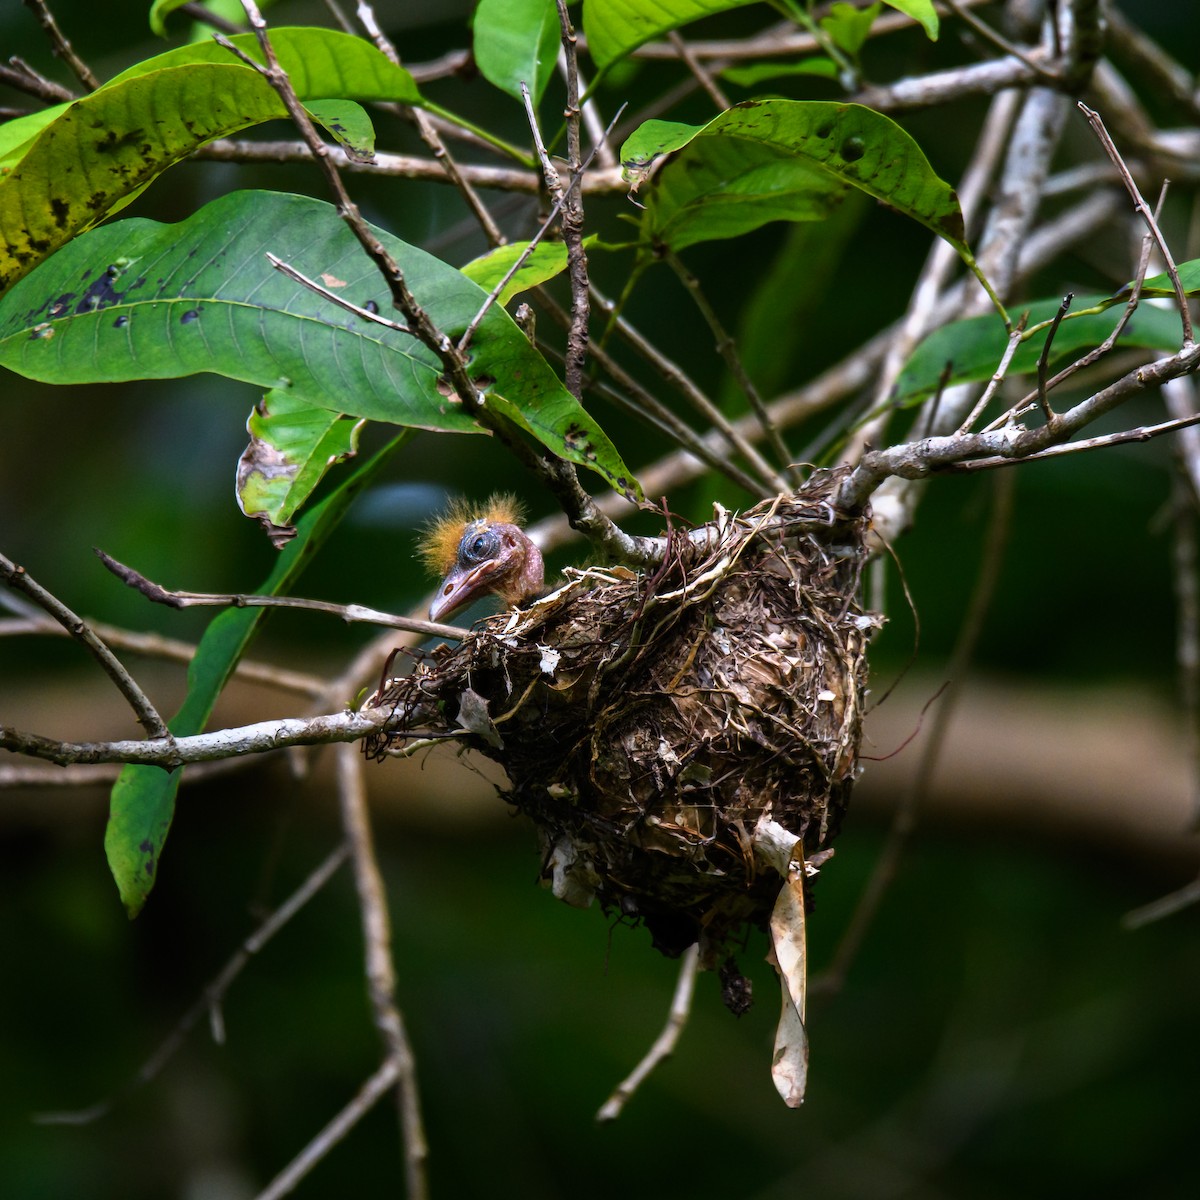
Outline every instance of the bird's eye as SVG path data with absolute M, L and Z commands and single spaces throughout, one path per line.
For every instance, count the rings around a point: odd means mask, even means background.
M 470 565 L 477 564 L 495 555 L 498 549 L 499 538 L 495 531 L 485 530 L 464 536 L 459 548 L 459 556 L 464 565 Z

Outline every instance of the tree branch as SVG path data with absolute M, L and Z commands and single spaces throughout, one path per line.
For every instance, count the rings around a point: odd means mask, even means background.
M 254 141 L 230 139 L 218 139 L 196 150 L 191 157 L 200 160 L 247 163 L 271 163 L 282 164 L 313 161 L 312 149 L 303 141 Z M 339 146 L 326 146 L 327 155 L 340 171 L 442 183 L 450 182 L 443 167 L 434 159 L 378 151 L 370 164 L 350 159 Z M 539 193 L 541 184 L 537 173 L 519 168 L 472 164 L 459 164 L 459 171 L 464 180 L 475 186 L 495 189 L 510 193 L 534 195 Z M 628 192 L 628 185 L 618 167 L 607 169 L 593 169 L 585 173 L 579 184 L 585 194 L 622 194 Z
M 1179 277 L 1173 256 L 1150 207 L 1145 200 L 1110 136 L 1099 114 L 1081 102 L 1077 105 L 1084 115 L 1104 150 L 1117 169 L 1134 203 L 1135 210 L 1147 226 L 1164 260 L 1174 288 L 1183 328 L 1185 345 L 1193 342 L 1193 327 L 1186 292 Z
M 36 17 L 50 41 L 55 56 L 65 62 L 72 72 L 88 91 L 94 91 L 100 86 L 97 78 L 86 64 L 76 53 L 43 0 L 24 0 L 25 5 Z
M 397 1082 L 400 1074 L 400 1064 L 393 1058 L 387 1058 L 362 1086 L 353 1098 L 267 1187 L 257 1196 L 255 1200 L 278 1200 L 292 1192 L 300 1181 L 327 1155 Z M 410 1193 L 409 1196 L 420 1196 L 425 1193 Z
M 0 82 L 49 104 L 68 103 L 76 99 L 77 95 L 69 89 L 41 75 L 19 57 L 11 56 L 8 65 L 0 64 Z
M 699 963 L 699 943 L 692 945 L 683 955 L 675 990 L 665 1026 L 643 1059 L 615 1090 L 598 1112 L 596 1118 L 598 1122 L 608 1122 L 616 1119 L 643 1082 L 658 1065 L 672 1054 L 689 1018 Z
M 335 616 L 348 623 L 368 623 L 417 633 L 424 636 L 460 639 L 468 632 L 461 627 L 388 613 L 357 604 L 341 605 L 330 602 L 293 597 L 236 593 L 202 593 L 167 589 L 97 549 L 97 555 L 108 569 L 121 580 L 153 602 L 179 609 L 194 607 L 278 607 L 320 612 Z
M 245 755 L 267 753 L 289 747 L 357 741 L 386 723 L 386 714 L 372 711 L 327 714 L 306 718 L 285 718 L 185 737 L 99 742 L 70 742 L 47 738 L 0 724 L 0 748 L 58 764 L 133 763 L 157 766 L 168 772 L 190 763 L 207 762 Z M 413 730 L 412 737 L 425 737 L 424 733 Z
M 1168 380 L 1195 372 L 1200 366 L 1200 345 L 1193 343 L 1173 355 L 1133 369 L 1113 383 L 1062 414 L 1054 427 L 1046 426 L 1031 430 L 1001 429 L 979 433 L 931 437 L 867 453 L 845 481 L 839 493 L 838 504 L 850 511 L 866 503 L 873 491 L 890 476 L 919 481 L 939 469 L 951 468 L 988 455 L 1014 463 L 1045 451 L 1135 395 L 1159 387 Z M 1128 440 L 1142 440 L 1140 434 L 1132 434 Z
M 589 336 L 590 301 L 587 257 L 583 242 L 584 214 L 582 197 L 575 183 L 583 168 L 580 131 L 581 117 L 577 65 L 576 34 L 565 0 L 556 0 L 566 65 L 567 100 L 565 113 L 569 172 L 571 177 L 564 188 L 555 170 L 542 153 L 546 182 L 552 196 L 562 196 L 562 235 L 567 249 L 571 299 L 571 322 L 567 337 L 565 383 L 567 390 L 578 399 L 582 397 Z
M 86 622 L 29 576 L 25 570 L 0 553 L 0 577 L 11 587 L 27 595 L 42 608 L 93 656 L 134 710 L 138 721 L 151 738 L 170 741 L 171 736 L 165 723 L 149 699 L 109 648 Z
M 156 634 L 128 630 L 102 622 L 90 622 L 91 628 L 109 647 L 127 651 L 144 657 L 155 658 L 187 665 L 194 659 L 197 647 L 195 643 Z M 317 676 L 243 658 L 235 667 L 235 676 L 240 679 L 311 697 L 323 693 L 324 682 Z M 52 619 L 39 616 L 0 619 L 0 636 L 70 636 L 69 632 Z
M 447 177 L 459 191 L 472 214 L 484 232 L 490 245 L 494 247 L 504 244 L 506 240 L 491 215 L 478 196 L 472 184 L 443 142 L 433 121 L 419 108 L 404 109 L 400 106 L 387 106 L 394 111 L 406 113 L 416 126 L 419 135 L 431 151 Z M 395 46 L 380 28 L 372 6 L 364 0 L 359 0 L 356 7 L 356 15 L 376 47 L 397 66 L 402 64 Z
M 395 999 L 396 983 L 385 888 L 375 854 L 363 778 L 364 758 L 357 748 L 343 744 L 336 749 L 337 784 L 343 828 L 350 847 L 365 941 L 365 971 L 374 1020 L 388 1053 L 386 1060 L 395 1064 L 407 1183 L 406 1195 L 414 1200 L 423 1200 L 429 1194 L 425 1171 L 428 1151 L 416 1081 L 416 1067 L 403 1017 Z

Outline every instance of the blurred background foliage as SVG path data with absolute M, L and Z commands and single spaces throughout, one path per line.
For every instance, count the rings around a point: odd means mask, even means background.
M 1145 762 L 1136 716 L 1159 723 L 1174 760 L 1131 775 L 1124 810 L 1057 821 L 1036 815 L 1076 785 L 1052 754 L 987 785 L 999 798 L 979 805 L 980 781 L 947 772 L 843 991 L 813 1005 L 813 1068 L 805 1108 L 786 1111 L 767 1074 L 778 996 L 761 935 L 751 938 L 740 965 L 755 979 L 757 1005 L 739 1022 L 720 1006 L 715 978 L 704 977 L 681 1045 L 612 1127 L 596 1127 L 592 1114 L 660 1029 L 676 969 L 650 949 L 648 935 L 563 907 L 537 891 L 534 840 L 468 765 L 446 751 L 413 768 L 373 766 L 379 848 L 390 894 L 402 1002 L 419 1059 L 436 1196 L 592 1197 L 1193 1196 L 1200 918 L 1195 909 L 1132 934 L 1120 928 L 1122 913 L 1183 883 L 1194 872 L 1195 843 L 1161 793 L 1185 794 L 1182 717 L 1176 709 L 1169 520 L 1171 446 L 1159 441 L 1016 470 L 1014 525 L 974 670 L 1037 717 L 1040 742 L 1075 739 L 1069 755 Z M 225 1045 L 198 1029 L 155 1083 L 120 1096 L 110 1116 L 85 1127 L 34 1124 L 34 1114 L 83 1106 L 120 1090 L 241 940 L 337 842 L 337 816 L 319 764 L 305 783 L 275 763 L 185 788 L 154 897 L 137 923 L 127 923 L 103 859 L 104 789 L 12 791 L 0 799 L 0 1191 L 21 1200 L 251 1197 L 346 1102 L 379 1059 L 364 990 L 357 913 L 348 876 L 339 878 L 253 962 L 224 1004 Z M 1 384 L 0 547 L 80 612 L 116 624 L 197 638 L 207 617 L 150 607 L 107 575 L 90 552 L 97 545 L 171 587 L 250 590 L 270 571 L 273 549 L 233 503 L 233 470 L 255 389 L 205 376 L 161 384 L 53 389 L 7 375 Z M 771 226 L 747 238 L 697 247 L 685 253 L 770 393 L 806 381 L 902 312 L 929 240 L 923 230 L 869 204 L 849 204 L 829 226 Z M 301 583 L 304 594 L 404 611 L 429 587 L 412 557 L 413 532 L 449 492 L 515 488 L 539 517 L 549 504 L 485 438 L 419 436 L 404 450 Z M 899 551 L 921 624 L 916 667 L 898 691 L 895 748 L 942 679 L 981 557 L 995 480 L 975 476 L 937 482 Z M 0 704 L 5 722 L 59 737 L 127 734 L 128 720 L 76 648 L 53 640 L 0 639 Z M 808 923 L 814 969 L 829 962 L 882 846 L 888 815 L 919 751 L 915 744 L 889 763 L 871 764 Z M 351 177 L 368 217 L 459 266 L 486 248 L 449 187 Z M 400 1174 L 395 1113 L 386 1102 L 298 1190 L 301 1197 L 394 1194 Z M 320 192 L 311 169 L 184 163 L 124 213 L 174 221 L 234 186 Z M 726 386 L 720 362 L 673 276 L 660 267 L 645 278 L 629 316 L 715 394 Z M 101 78 L 163 48 L 145 26 L 146 5 L 59 0 L 54 13 Z M 313 617 L 276 614 L 254 654 L 305 670 L 341 662 L 369 635 Z M 467 3 L 377 5 L 408 64 L 462 45 Z M 901 118 L 944 178 L 959 177 L 985 109 L 982 102 Z M 867 75 L 880 80 L 972 55 L 950 24 L 935 48 L 916 30 L 867 46 Z M 1108 286 L 1129 274 L 1131 247 L 1117 238 L 1055 263 L 1029 296 Z M 523 114 L 479 78 L 430 84 L 436 99 L 521 141 Z M 1200 70 L 1194 6 L 1175 0 L 1122 4 L 1193 71 Z M 893 577 L 888 627 L 874 656 L 878 692 L 892 682 L 913 651 L 914 629 Z M 601 93 L 605 109 L 644 101 L 683 77 L 674 65 L 631 63 Z M 24 8 L 0 5 L 0 46 L 65 81 Z M 633 467 L 670 449 L 601 404 L 595 411 Z M 997 741 L 1021 761 L 1024 743 L 986 709 L 956 735 L 971 754 Z M 746 498 L 708 481 L 671 495 L 672 508 L 694 518 Z M 293 708 L 286 699 L 236 688 L 225 719 L 258 719 Z M 136 665 L 164 710 L 181 696 L 180 671 Z M 589 223 L 616 241 L 625 200 L 590 200 Z M 281 2 L 268 13 L 276 23 L 326 23 L 322 4 Z M 601 289 L 619 293 L 630 258 L 592 254 Z M 1186 242 L 1191 198 L 1180 192 L 1166 214 L 1173 245 Z M 506 231 L 527 237 L 533 200 L 502 201 Z M 418 151 L 408 127 L 379 117 L 381 146 Z M 693 95 L 669 114 L 678 120 L 707 120 L 708 103 Z M 826 82 L 803 78 L 789 95 L 833 96 Z M 1081 720 L 1099 694 L 1107 706 L 1093 727 Z M 712 26 L 745 30 L 745 10 Z M 1138 810 L 1167 811 L 1156 828 Z

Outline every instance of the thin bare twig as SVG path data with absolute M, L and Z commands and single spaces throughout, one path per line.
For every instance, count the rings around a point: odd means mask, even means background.
M 68 103 L 77 98 L 76 94 L 60 84 L 43 76 L 22 59 L 16 56 L 11 56 L 7 65 L 0 64 L 0 82 L 50 104 Z
M 1186 292 L 1181 282 L 1173 256 L 1153 212 L 1145 200 L 1098 113 L 1080 101 L 1078 106 L 1092 128 L 1102 147 L 1118 171 L 1139 215 L 1147 226 L 1163 258 L 1173 285 L 1183 327 L 1184 344 L 1188 345 L 1194 342 L 1192 321 Z
M 652 1071 L 664 1060 L 672 1054 L 689 1018 L 698 968 L 699 944 L 693 944 L 684 954 L 666 1024 L 648 1052 L 626 1079 L 621 1082 L 597 1113 L 597 1121 L 606 1122 L 616 1119 L 637 1090 Z
M 1055 442 L 1060 442 L 1135 395 L 1161 387 L 1167 380 L 1194 373 L 1200 368 L 1200 347 L 1193 343 L 1173 355 L 1132 369 L 1120 378 L 1059 415 L 1054 430 L 1047 426 L 1020 431 L 1005 430 L 950 436 L 932 437 L 867 453 L 839 488 L 839 504 L 851 511 L 869 498 L 889 475 L 908 480 L 921 480 L 935 471 L 957 471 L 990 467 L 1037 457 L 1049 457 Z M 1149 429 L 1120 436 L 1122 440 L 1143 440 L 1154 433 Z M 984 459 L 977 468 L 967 460 Z M 1057 452 L 1069 452 L 1071 448 L 1063 446 Z M 1169 423 L 1170 428 L 1181 427 L 1179 423 Z M 1077 450 L 1086 446 L 1076 443 Z
M 668 357 L 622 315 L 615 315 L 612 320 L 613 327 L 620 336 L 641 358 L 662 375 L 720 435 L 735 453 L 741 454 L 767 490 L 781 492 L 789 490 L 788 482 L 757 450 L 750 439 L 742 434 L 736 426 L 692 379 L 680 365 Z M 593 357 L 607 370 L 613 361 L 592 342 L 588 348 Z M 598 303 L 609 313 L 615 312 L 615 304 L 593 287 L 593 293 Z
M 610 169 L 618 167 L 617 158 L 611 147 L 609 140 L 613 129 L 626 106 L 623 102 L 614 120 L 606 124 L 601 118 L 595 97 L 590 96 L 587 81 L 577 63 L 576 68 L 579 89 L 583 98 L 581 102 L 582 119 L 593 142 L 593 152 L 602 168 Z M 568 67 L 565 50 L 561 50 L 556 65 L 566 81 Z
M 1048 401 L 1046 379 L 1050 352 L 1054 338 L 1063 319 L 1066 315 L 1074 297 L 1072 293 L 1067 293 L 1064 298 L 1052 321 L 1037 362 L 1038 402 L 1047 424 L 1051 424 L 1056 419 Z
M 978 17 L 960 5 L 957 0 L 942 0 L 945 5 L 985 40 L 1006 54 L 1018 60 L 1048 83 L 1055 84 L 1060 81 L 1058 72 L 1036 59 L 1024 49 L 1014 44 Z
M 400 1073 L 400 1066 L 394 1058 L 388 1057 L 362 1086 L 353 1098 L 256 1198 L 256 1200 L 278 1200 L 292 1192 L 299 1183 L 395 1085 Z M 410 1192 L 409 1196 L 424 1196 L 425 1192 L 415 1193 Z
M 942 397 L 953 373 L 953 362 L 947 361 L 939 376 L 935 390 L 924 407 L 926 416 L 923 425 L 922 436 L 927 437 L 931 435 L 935 425 Z
M 791 456 L 778 428 L 772 421 L 762 398 L 741 361 L 735 341 L 726 330 L 705 295 L 698 278 L 687 268 L 673 251 L 667 251 L 667 261 L 690 294 L 716 340 L 716 348 L 745 396 L 781 466 L 788 474 L 792 485 L 796 486 L 799 481 L 798 471 L 792 464 Z
M 708 95 L 718 110 L 723 111 L 731 107 L 730 101 L 717 84 L 710 71 L 703 66 L 677 31 L 673 30 L 667 34 L 670 44 L 695 78 L 704 92 Z
M 396 982 L 385 888 L 374 850 L 363 775 L 364 759 L 356 747 L 341 745 L 336 752 L 336 774 L 342 822 L 350 848 L 363 927 L 367 985 L 375 1022 L 387 1050 L 387 1061 L 395 1064 L 408 1196 L 420 1200 L 428 1195 L 426 1168 L 428 1150 L 416 1081 L 416 1066 L 402 1015 L 396 1001 Z
M 573 172 L 567 187 L 560 192 L 547 216 L 512 265 L 487 296 L 460 339 L 457 348 L 460 354 L 465 354 L 475 332 L 489 310 L 498 300 L 508 283 L 526 263 L 536 247 L 552 227 L 555 220 L 567 201 L 568 196 L 590 164 L 600 146 L 605 145 L 608 134 L 624 110 L 623 104 L 581 167 L 579 172 Z M 532 104 L 527 85 L 522 83 L 521 88 L 528 114 L 532 117 Z M 536 132 L 535 122 L 535 136 L 540 144 L 540 136 Z
M 613 381 L 614 387 L 600 381 L 592 386 L 595 393 L 606 398 L 618 408 L 666 434 L 679 448 L 678 453 L 723 475 L 753 496 L 761 496 L 768 485 L 748 473 L 731 458 L 726 437 L 715 429 L 704 436 L 696 432 L 631 375 L 594 340 L 589 340 L 589 353 L 592 359 Z M 570 318 L 556 305 L 550 304 L 546 306 L 553 319 L 565 328 Z M 744 436 L 752 436 L 751 431 L 742 430 Z
M 293 597 L 232 593 L 205 593 L 166 589 L 98 549 L 97 554 L 106 567 L 121 580 L 150 600 L 173 608 L 206 607 L 271 607 L 300 609 L 320 612 L 335 616 L 349 623 L 369 623 L 413 632 L 432 637 L 462 638 L 467 632 L 464 628 L 387 613 L 357 604 L 341 605 L 330 602 Z
M 196 2 L 189 2 L 181 5 L 176 11 L 201 24 L 207 25 L 214 29 L 229 35 L 234 35 L 242 32 L 241 28 L 235 23 L 214 12 L 203 4 Z
M 1005 379 L 1012 359 L 1022 342 L 1029 315 L 1027 310 L 1021 317 L 1009 335 L 1005 350 L 997 367 L 983 392 L 960 426 L 958 432 L 963 433 L 967 432 L 981 413 L 985 411 L 992 398 Z
M 364 320 L 380 325 L 393 331 L 410 336 L 416 336 L 413 330 L 406 325 L 392 320 L 368 309 L 354 304 L 331 290 L 311 279 L 270 252 L 265 252 L 265 258 L 282 274 L 312 291 L 330 302 Z
M 1200 567 L 1200 549 L 1197 532 L 1197 497 L 1190 484 L 1185 465 L 1180 463 L 1173 483 L 1172 496 L 1173 522 L 1173 578 L 1176 606 L 1176 664 L 1179 693 L 1183 710 L 1191 771 L 1193 809 L 1191 826 L 1193 830 L 1200 829 L 1200 581 L 1197 574 Z
M 480 225 L 490 245 L 494 247 L 504 244 L 506 240 L 490 213 L 478 195 L 469 179 L 445 145 L 434 122 L 419 108 L 404 109 L 400 106 L 387 106 L 408 116 L 415 125 L 419 135 L 432 152 L 434 159 L 442 168 L 446 176 L 459 191 L 472 214 Z M 356 15 L 376 47 L 396 65 L 401 65 L 401 60 L 395 45 L 383 32 L 377 20 L 372 6 L 364 0 L 359 0 L 356 6 Z
M 321 862 L 292 894 L 243 942 L 213 979 L 205 985 L 198 999 L 182 1016 L 168 1035 L 119 1092 L 84 1109 L 35 1115 L 34 1120 L 40 1124 L 85 1125 L 103 1117 L 122 1099 L 153 1081 L 183 1044 L 188 1034 L 203 1017 L 209 1015 L 214 1031 L 214 1040 L 223 1044 L 223 1023 L 217 1015 L 230 987 L 255 955 L 318 893 L 349 857 L 349 843 L 344 841 Z
M 39 584 L 20 566 L 0 553 L 0 579 L 27 596 L 46 612 L 92 655 L 133 709 L 138 721 L 150 738 L 170 740 L 170 732 L 155 707 L 113 652 L 85 621 Z
M 571 320 L 567 335 L 565 359 L 565 387 L 577 399 L 582 397 L 584 372 L 588 354 L 590 307 L 588 263 L 583 241 L 584 210 L 582 196 L 577 187 L 565 187 L 561 224 L 563 240 L 567 248 L 571 303 Z M 583 168 L 580 131 L 581 117 L 576 34 L 565 0 L 556 0 L 566 65 L 567 100 L 565 113 L 568 166 L 572 177 L 577 177 Z M 538 152 L 542 158 L 547 184 L 552 196 L 558 195 L 562 186 L 542 147 Z
M 809 985 L 809 995 L 836 993 L 841 989 L 899 868 L 910 837 L 915 830 L 920 805 L 931 784 L 997 584 L 1011 522 L 1013 482 L 1002 477 L 994 488 L 994 504 L 974 586 L 946 672 L 948 679 L 910 786 L 906 789 L 897 806 L 885 845 L 828 968 Z
M 1139 305 L 1153 245 L 1153 236 L 1148 232 L 1143 238 L 1138 262 L 1133 279 L 1129 287 L 1129 298 L 1114 327 L 1101 344 L 1072 362 L 1043 384 L 1039 377 L 1039 392 L 1043 389 L 1047 392 L 1056 388 L 1077 373 L 1092 365 L 1111 352 L 1117 343 Z M 998 428 L 1015 419 L 1017 414 L 1026 410 L 1035 398 L 1035 393 L 1030 392 L 987 428 Z M 1165 181 L 1161 189 L 1155 213 L 1156 217 L 1165 202 L 1167 187 Z
M 1179 889 L 1148 904 L 1131 911 L 1123 918 L 1122 925 L 1128 929 L 1137 929 L 1200 903 L 1200 877 Z
M 702 435 L 696 432 L 625 371 L 592 341 L 588 346 L 592 358 L 614 381 L 613 387 L 601 381 L 592 385 L 594 393 L 605 398 L 616 407 L 664 434 L 679 448 L 671 457 L 680 460 L 685 459 L 699 468 L 708 468 L 724 476 L 753 496 L 761 496 L 764 490 L 763 481 L 752 477 L 730 458 L 725 437 L 717 431 Z M 753 436 L 753 430 L 740 430 L 744 437 Z
M 111 648 L 127 651 L 146 657 L 189 665 L 196 653 L 197 644 L 156 634 L 129 630 L 101 622 L 91 622 L 91 629 Z M 235 667 L 235 676 L 243 681 L 256 683 L 307 696 L 315 696 L 323 693 L 324 681 L 317 676 L 280 667 L 268 663 L 242 658 Z M 34 616 L 0 619 L 0 636 L 70 636 L 69 632 L 52 619 L 39 614 Z
M 199 148 L 192 155 L 193 159 L 247 163 L 306 163 L 314 160 L 311 148 L 303 141 L 252 141 L 233 139 L 219 139 Z M 409 155 L 377 151 L 373 162 L 365 163 L 349 158 L 340 146 L 326 146 L 329 158 L 341 171 L 441 183 L 449 182 L 443 167 L 436 160 Z M 537 172 L 515 167 L 506 167 L 481 164 L 460 164 L 460 172 L 473 186 L 497 189 L 509 193 L 536 195 L 542 186 Z M 580 184 L 585 194 L 610 194 L 627 193 L 628 184 L 618 166 L 611 169 L 593 169 L 585 174 Z
M 88 91 L 94 91 L 100 86 L 99 81 L 90 69 L 76 53 L 43 0 L 24 0 L 25 5 L 37 18 L 50 41 L 54 54 L 66 63 L 76 77 Z

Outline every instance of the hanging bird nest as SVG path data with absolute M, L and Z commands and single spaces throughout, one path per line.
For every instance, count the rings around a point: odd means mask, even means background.
M 621 569 L 569 571 L 567 584 L 526 608 L 484 620 L 455 648 L 444 647 L 408 676 L 387 681 L 367 705 L 390 709 L 390 722 L 365 748 L 377 757 L 420 736 L 449 734 L 502 765 L 511 784 L 504 797 L 533 821 L 542 843 L 544 876 L 560 899 L 641 919 L 659 950 L 672 957 L 699 940 L 702 966 L 722 964 L 748 923 L 765 927 L 790 864 L 821 861 L 838 831 L 857 769 L 868 642 L 879 621 L 857 603 L 866 517 L 839 513 L 832 504 L 837 474 L 819 471 L 802 489 L 736 517 L 720 509 L 706 537 L 674 535 L 663 567 L 649 576 Z M 783 837 L 783 864 L 765 848 Z

